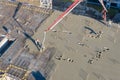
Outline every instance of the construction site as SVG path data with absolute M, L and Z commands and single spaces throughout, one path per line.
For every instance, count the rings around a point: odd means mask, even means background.
M 120 61 L 119 56 L 120 48 L 119 50 L 120 44 L 120 23 L 115 23 L 111 21 L 107 21 L 106 12 L 108 11 L 103 4 L 102 0 L 99 0 L 103 9 L 103 13 L 100 12 L 92 8 L 85 6 L 86 2 L 83 0 L 76 0 L 69 3 L 71 4 L 63 5 L 66 7 L 62 8 L 54 6 L 53 1 L 51 0 L 1 0 L 0 3 L 0 80 L 120 80 Z

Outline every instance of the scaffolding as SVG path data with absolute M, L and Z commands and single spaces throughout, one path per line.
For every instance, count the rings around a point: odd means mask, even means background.
M 16 66 L 12 64 L 11 64 L 4 70 L 0 70 L 0 73 L 2 73 L 0 76 L 1 76 L 0 80 L 6 80 L 4 79 L 8 80 L 10 80 L 5 77 L 9 77 L 7 76 L 12 77 L 14 78 L 12 79 L 16 79 L 16 78 L 20 80 L 23 79 L 21 80 L 26 80 L 30 72 L 30 71 L 27 70 L 18 66 Z

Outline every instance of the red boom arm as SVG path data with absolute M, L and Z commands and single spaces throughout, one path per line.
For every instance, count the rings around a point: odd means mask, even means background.
M 73 4 L 70 6 L 69 7 L 67 10 L 60 15 L 59 16 L 47 29 L 46 31 L 45 29 L 46 32 L 53 29 L 60 21 L 72 11 L 77 5 L 83 1 L 84 0 L 75 0 Z

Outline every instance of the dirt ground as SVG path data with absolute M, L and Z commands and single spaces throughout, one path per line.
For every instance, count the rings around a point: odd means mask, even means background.
M 55 47 L 56 49 L 56 53 L 53 58 L 57 66 L 51 75 L 50 80 L 119 80 L 120 78 L 120 58 L 119 60 L 120 53 L 119 55 L 120 49 L 120 36 L 119 38 L 120 33 L 120 29 L 114 26 L 109 27 L 94 19 L 88 17 L 77 15 L 70 14 L 62 20 L 52 31 L 47 32 L 46 40 L 45 43 L 45 47 Z M 39 39 L 41 42 L 43 39 L 43 33 L 44 31 L 53 21 L 61 12 L 57 11 L 55 11 L 48 19 L 44 21 L 33 36 L 34 39 Z M 30 52 L 38 52 L 38 51 L 35 45 L 29 40 L 27 40 L 26 43 L 26 45 L 28 45 L 30 49 Z

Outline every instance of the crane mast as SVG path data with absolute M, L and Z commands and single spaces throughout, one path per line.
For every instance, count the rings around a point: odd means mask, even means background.
M 103 8 L 102 13 L 102 17 L 104 20 L 105 22 L 106 20 L 106 12 L 108 12 L 103 2 L 103 0 L 99 0 L 99 1 L 101 4 Z

